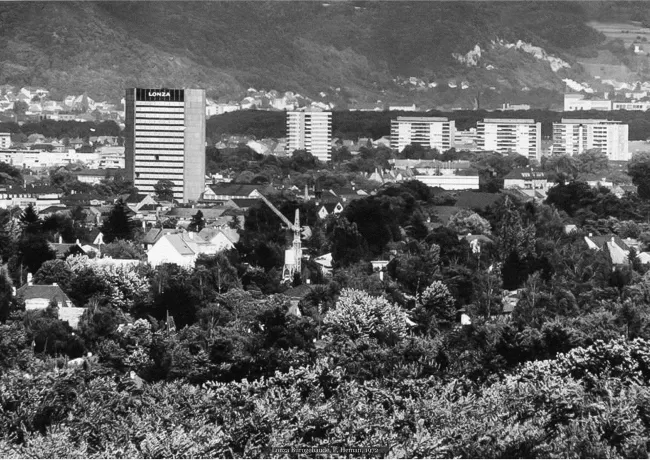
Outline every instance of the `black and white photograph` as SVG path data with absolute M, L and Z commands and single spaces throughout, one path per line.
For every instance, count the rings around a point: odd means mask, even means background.
M 650 458 L 650 1 L 437 1 L 389 0 L 0 1 L 0 459 L 183 459 Z

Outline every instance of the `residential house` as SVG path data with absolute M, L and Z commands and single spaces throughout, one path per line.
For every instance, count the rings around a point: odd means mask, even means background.
M 640 248 L 637 241 L 632 239 L 629 240 L 632 246 L 628 245 L 625 241 L 618 236 L 613 234 L 597 236 L 590 235 L 583 237 L 589 249 L 598 250 L 604 250 L 608 252 L 614 266 L 627 265 L 630 263 L 629 258 L 630 248 Z M 650 263 L 650 253 L 644 252 L 638 252 L 637 255 L 642 264 Z
M 200 211 L 203 215 L 206 225 L 214 223 L 228 209 L 224 207 L 202 208 L 191 208 L 175 207 L 166 214 L 166 217 L 172 217 L 178 219 L 178 225 L 184 227 L 190 224 L 193 217 Z
M 172 263 L 184 267 L 190 268 L 194 266 L 197 257 L 201 254 L 215 255 L 219 250 L 216 245 L 206 241 L 197 234 L 193 232 L 179 232 L 164 235 L 158 239 L 154 245 L 148 250 L 147 255 L 148 262 L 154 267 L 166 263 Z
M 249 199 L 234 199 L 230 200 L 223 205 L 226 207 L 230 207 L 238 209 L 245 211 L 260 201 L 260 199 L 256 198 L 251 198 Z
M 66 259 L 70 255 L 86 255 L 78 239 L 75 243 L 70 244 L 66 243 L 62 243 L 61 237 L 59 239 L 59 243 L 54 243 L 48 242 L 48 245 L 51 250 L 55 252 L 57 259 Z
M 30 280 L 27 284 L 18 289 L 15 294 L 24 300 L 26 310 L 43 310 L 49 307 L 51 302 L 56 302 L 58 309 L 58 315 L 60 319 L 69 323 L 71 327 L 77 328 L 79 320 L 85 310 L 84 308 L 77 308 L 61 288 L 55 282 L 51 285 L 34 285 Z
M 332 273 L 332 253 L 328 253 L 315 258 L 314 259 L 314 263 L 318 264 L 324 276 L 330 276 Z
M 121 171 L 117 169 L 85 169 L 81 170 L 72 172 L 72 174 L 79 182 L 93 184 L 93 185 L 98 184 L 103 180 L 113 180 Z
M 199 201 L 204 201 L 213 202 L 220 201 L 222 202 L 234 199 L 245 199 L 256 198 L 260 196 L 264 193 L 267 193 L 272 189 L 268 186 L 264 186 L 256 184 L 244 184 L 223 183 L 219 183 L 206 185 L 204 192 Z
M 343 210 L 343 205 L 339 202 L 334 203 L 325 203 L 319 206 L 317 213 L 320 219 L 323 219 L 331 214 L 339 215 Z
M 528 168 L 519 168 L 513 170 L 504 177 L 504 189 L 517 188 L 525 190 L 541 190 L 546 191 L 549 187 L 548 181 L 546 173 Z
M 217 252 L 224 250 L 234 249 L 235 245 L 239 240 L 240 236 L 237 230 L 227 227 L 225 228 L 205 228 L 200 231 L 198 235 L 205 240 L 216 247 Z
M 26 187 L 8 185 L 10 186 L 0 186 L 0 207 L 4 207 L 9 208 L 17 206 L 23 208 L 28 207 L 31 203 L 39 211 L 43 209 L 61 204 L 60 199 L 63 193 L 53 187 L 47 186 L 29 185 Z
M 147 194 L 137 193 L 133 193 L 127 196 L 122 196 L 122 197 L 127 205 L 132 211 L 137 212 L 145 205 L 159 205 L 158 201 L 150 194 L 146 193 Z
M 150 228 L 144 236 L 141 242 L 145 250 L 149 250 L 163 235 L 169 234 L 178 233 L 177 229 L 154 228 Z

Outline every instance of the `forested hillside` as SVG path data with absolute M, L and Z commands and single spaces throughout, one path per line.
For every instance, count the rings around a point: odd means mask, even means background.
M 42 85 L 65 94 L 86 91 L 95 98 L 118 98 L 126 85 L 207 87 L 212 97 L 231 97 L 250 87 L 297 91 L 316 97 L 321 90 L 342 100 L 398 97 L 410 91 L 393 83 L 395 75 L 413 76 L 431 81 L 449 79 L 467 80 L 473 89 L 455 94 L 419 94 L 423 97 L 450 101 L 473 98 L 478 90 L 494 86 L 496 91 L 521 93 L 522 86 L 561 92 L 564 76 L 579 79 L 583 73 L 571 58 L 574 49 L 597 46 L 604 37 L 584 24 L 588 18 L 581 5 L 571 2 L 548 3 L 424 2 L 351 2 L 326 4 L 318 2 L 120 2 L 78 3 L 70 2 L 12 3 L 0 5 L 0 30 L 5 44 L 0 51 L 0 80 L 16 85 Z M 548 62 L 523 51 L 503 47 L 498 43 L 515 43 L 519 40 L 538 46 L 566 61 L 569 66 L 553 72 Z M 468 67 L 453 55 L 463 56 L 478 45 L 483 49 L 481 65 Z

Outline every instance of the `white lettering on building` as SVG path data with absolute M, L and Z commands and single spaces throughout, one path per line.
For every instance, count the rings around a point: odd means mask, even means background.
M 170 97 L 170 92 L 161 92 L 151 91 L 147 93 L 149 97 Z

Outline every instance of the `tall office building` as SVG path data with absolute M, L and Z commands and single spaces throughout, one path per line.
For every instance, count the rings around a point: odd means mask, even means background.
M 305 150 L 321 161 L 326 162 L 331 160 L 331 112 L 327 112 L 313 108 L 302 111 L 293 111 L 287 112 L 287 137 L 286 150 L 289 155 L 296 150 Z
M 631 157 L 628 147 L 628 125 L 617 121 L 590 119 L 564 119 L 559 123 L 553 123 L 553 154 L 576 155 L 590 149 L 600 149 L 610 160 L 619 161 L 628 161 Z
M 455 128 L 455 121 L 442 117 L 397 117 L 397 120 L 391 120 L 391 148 L 401 151 L 408 145 L 420 145 L 424 147 L 434 148 L 441 152 L 447 151 L 454 146 Z
M 183 202 L 196 201 L 204 190 L 205 174 L 205 91 L 200 89 L 152 89 L 132 88 L 126 90 L 125 107 L 125 165 L 127 176 L 131 178 L 141 193 L 154 193 L 154 186 L 161 180 L 167 179 L 174 183 L 174 199 Z
M 531 119 L 485 119 L 477 124 L 478 147 L 484 150 L 490 150 L 502 153 L 515 152 L 532 160 L 541 161 L 541 123 L 535 121 Z

